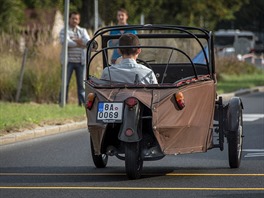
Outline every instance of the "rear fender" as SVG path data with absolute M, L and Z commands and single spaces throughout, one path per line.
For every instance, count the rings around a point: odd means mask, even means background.
M 119 134 L 118 137 L 120 141 L 127 142 L 137 142 L 141 140 L 142 138 L 141 123 L 140 118 L 141 120 L 141 112 L 140 103 L 138 102 L 135 106 L 131 108 L 126 104 L 125 103 L 123 118 L 123 122 L 120 128 Z M 130 129 L 134 132 L 133 133 L 131 136 L 127 136 L 126 134 L 126 130 L 128 129 Z
M 227 106 L 226 113 L 226 123 L 225 125 L 226 131 L 230 132 L 233 131 L 237 131 L 239 126 L 239 118 L 241 111 L 242 108 L 243 110 L 243 104 L 240 98 L 238 97 L 232 97 Z

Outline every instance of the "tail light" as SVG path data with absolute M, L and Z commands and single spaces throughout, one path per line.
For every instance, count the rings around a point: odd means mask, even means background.
M 86 105 L 87 109 L 91 110 L 93 106 L 94 101 L 96 97 L 96 94 L 94 93 L 89 93 L 87 97 L 87 104 Z
M 176 103 L 180 110 L 181 110 L 185 107 L 185 103 L 183 93 L 181 92 L 179 92 L 175 94 L 175 97 Z
M 138 104 L 138 100 L 136 98 L 132 97 L 128 98 L 127 98 L 125 102 L 126 104 L 126 106 L 127 104 L 129 108 L 131 108 Z

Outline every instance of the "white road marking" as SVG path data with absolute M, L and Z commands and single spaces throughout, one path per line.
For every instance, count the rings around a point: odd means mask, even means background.
M 243 157 L 264 157 L 264 149 L 243 149 L 243 152 L 249 152 Z
M 243 121 L 248 121 L 249 122 L 256 121 L 256 120 L 264 118 L 264 114 L 243 114 Z
M 264 149 L 243 149 L 243 151 L 250 152 L 264 152 Z

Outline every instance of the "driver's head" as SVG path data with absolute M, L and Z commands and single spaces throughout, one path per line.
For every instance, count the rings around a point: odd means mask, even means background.
M 123 34 L 119 39 L 119 46 L 140 46 L 140 43 L 138 37 L 134 34 L 130 34 L 130 33 L 128 34 Z M 119 48 L 120 51 L 122 55 L 135 55 L 139 53 L 140 49 L 141 48 Z

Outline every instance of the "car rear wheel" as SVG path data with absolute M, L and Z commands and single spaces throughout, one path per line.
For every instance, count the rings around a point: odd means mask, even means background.
M 235 131 L 229 132 L 228 139 L 228 146 L 229 164 L 230 168 L 238 168 L 240 165 L 242 154 L 243 135 L 243 124 L 242 113 L 242 109 L 239 110 L 238 121 L 238 129 Z
M 129 179 L 138 179 L 142 176 L 141 175 L 143 164 L 143 160 L 140 154 L 140 143 L 138 142 L 135 142 L 131 143 L 126 143 L 125 146 L 125 162 L 126 172 Z

